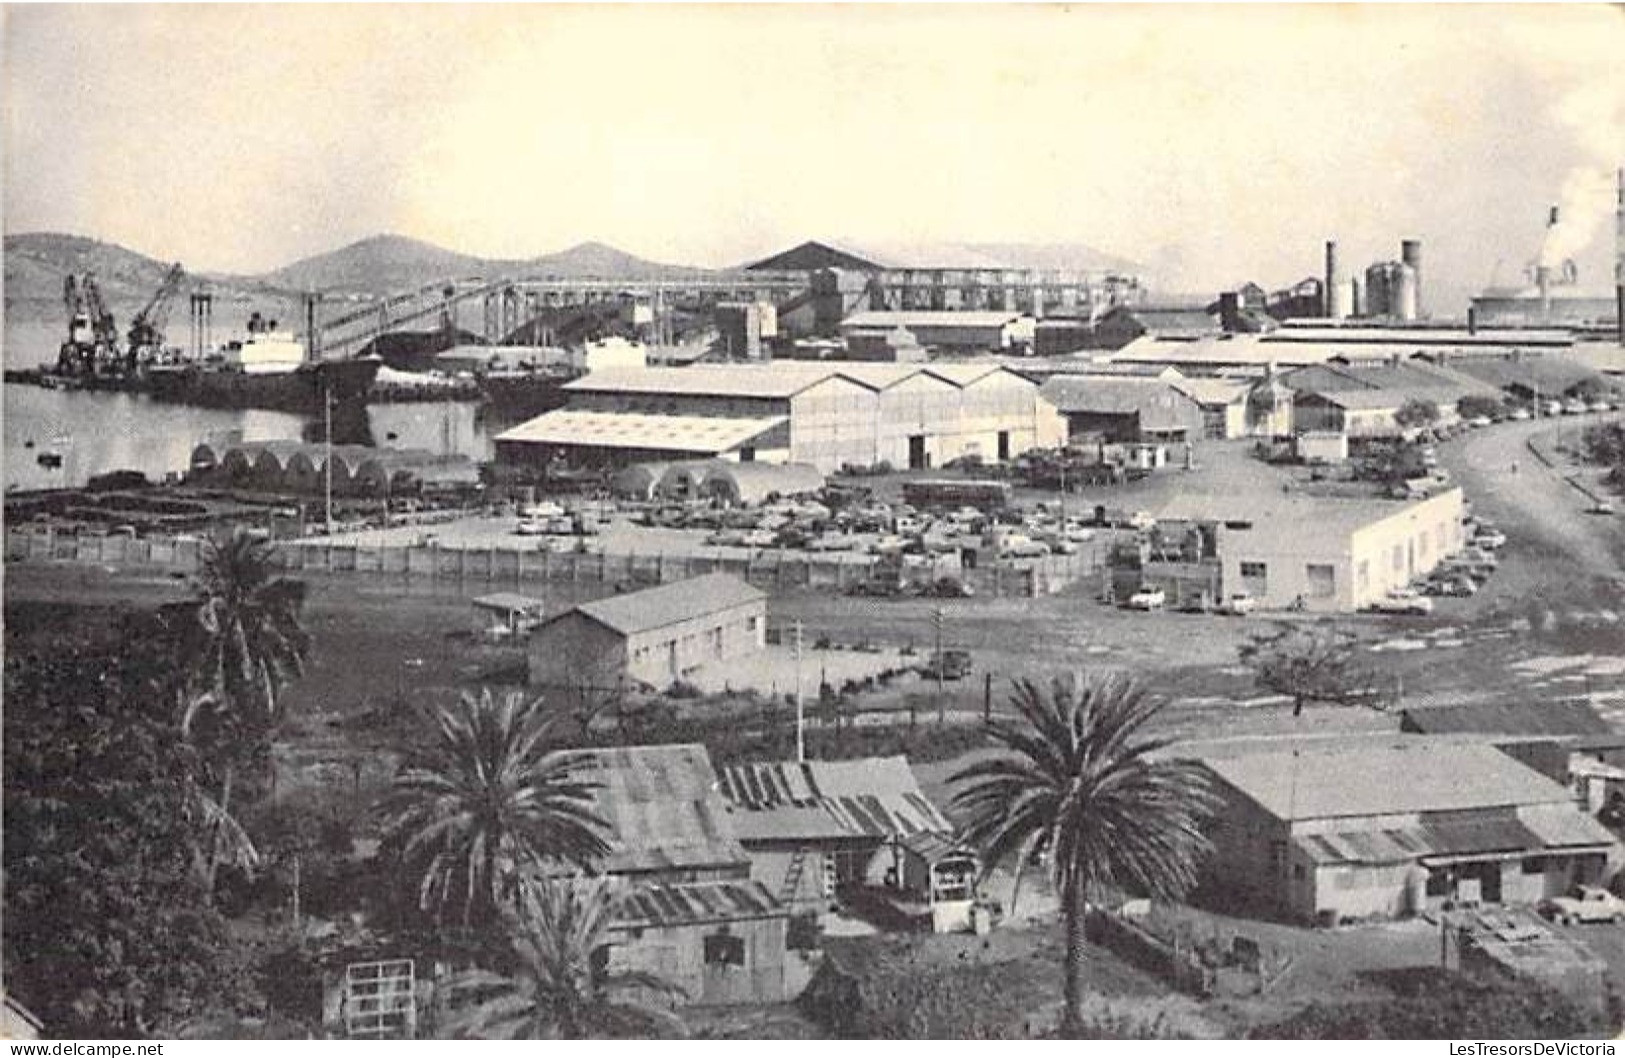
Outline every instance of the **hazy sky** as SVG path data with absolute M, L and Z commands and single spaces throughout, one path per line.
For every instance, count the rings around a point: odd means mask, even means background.
M 1338 237 L 1351 264 L 1395 255 L 1401 236 L 1422 237 L 1433 289 L 1515 279 L 1537 248 L 1547 204 L 1567 197 L 1599 223 L 1586 274 L 1604 282 L 1613 167 L 1625 163 L 1625 10 L 1618 6 L 1252 7 L 209 6 L 10 6 L 5 23 L 5 229 L 86 233 L 203 270 L 261 271 L 386 230 L 486 256 L 530 256 L 594 238 L 658 260 L 731 265 L 806 238 L 1081 242 L 1179 272 L 1177 283 L 1206 290 L 1247 277 L 1278 284 L 1319 272 L 1323 239 Z

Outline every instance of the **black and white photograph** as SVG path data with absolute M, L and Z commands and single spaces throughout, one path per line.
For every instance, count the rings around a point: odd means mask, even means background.
M 751 1040 L 1433 1041 L 1417 1053 L 1485 1054 L 1503 1040 L 1553 1045 L 1500 1053 L 1610 1055 L 1625 1025 L 1625 4 L 0 3 L 0 182 L 4 494 L 0 1034 L 12 1054 L 189 1055 L 194 1041 Z

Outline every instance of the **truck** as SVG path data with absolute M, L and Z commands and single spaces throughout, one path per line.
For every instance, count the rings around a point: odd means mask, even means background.
M 1552 897 L 1542 902 L 1538 909 L 1549 918 L 1566 925 L 1581 923 L 1603 922 L 1618 923 L 1625 921 L 1625 902 L 1606 890 L 1598 887 L 1581 885 L 1577 887 L 1568 895 Z

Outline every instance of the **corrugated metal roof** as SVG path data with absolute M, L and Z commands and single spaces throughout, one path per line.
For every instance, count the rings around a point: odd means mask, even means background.
M 1294 836 L 1294 843 L 1316 863 L 1321 865 L 1358 864 L 1376 865 L 1409 862 L 1429 851 L 1425 838 L 1418 828 L 1390 828 L 1381 830 L 1338 832 Z
M 608 368 L 592 372 L 561 387 L 568 391 L 700 395 L 786 399 L 841 372 L 836 368 L 807 362 L 776 362 L 772 364 L 699 364 L 687 367 Z
M 1170 384 L 1200 404 L 1207 406 L 1216 405 L 1228 405 L 1244 402 L 1251 386 L 1245 382 L 1229 379 L 1207 378 L 1188 378 L 1181 376 L 1168 379 Z
M 631 635 L 741 606 L 766 601 L 766 594 L 742 580 L 725 573 L 711 573 L 635 592 L 612 596 L 579 605 L 574 609 L 623 634 Z
M 1528 806 L 1520 811 L 1519 816 L 1523 824 L 1548 848 L 1569 848 L 1613 845 L 1618 841 L 1612 833 L 1593 817 L 1580 810 L 1572 804 Z
M 933 832 L 919 832 L 902 836 L 899 843 L 902 847 L 928 863 L 935 863 L 951 855 L 966 855 L 975 857 L 974 851 L 950 836 Z
M 1187 425 L 1187 418 L 1180 413 L 1182 407 L 1194 413 L 1194 401 L 1174 386 L 1171 381 L 1157 378 L 1056 375 L 1045 380 L 1040 389 L 1041 396 L 1063 413 L 1139 414 L 1141 430 L 1176 429 Z
M 774 762 L 732 765 L 718 771 L 720 790 L 733 809 L 738 830 L 745 840 L 772 840 L 894 837 L 922 833 L 951 833 L 954 827 L 924 795 L 904 757 L 888 757 L 845 761 Z
M 614 923 L 619 928 L 642 928 L 777 917 L 787 914 L 786 909 L 761 882 L 752 880 L 727 880 L 668 885 L 639 885 L 623 898 Z
M 897 327 L 909 328 L 919 326 L 938 328 L 950 327 L 981 328 L 1002 327 L 1024 316 L 1020 311 L 950 310 L 866 310 L 853 313 L 840 322 L 843 329 L 869 328 L 891 329 Z
M 603 870 L 617 873 L 724 866 L 749 862 L 730 822 L 727 807 L 715 789 L 715 775 L 707 749 L 698 743 L 669 745 L 611 747 L 583 751 L 582 779 L 599 784 L 593 793 L 594 809 L 609 825 L 611 852 L 603 861 Z
M 1456 856 L 1486 853 L 1502 853 L 1541 849 L 1545 845 L 1539 837 L 1523 825 L 1512 808 L 1493 811 L 1455 811 L 1423 814 L 1418 828 L 1428 847 L 1427 856 Z
M 1300 394 L 1299 400 L 1304 403 L 1317 399 L 1346 410 L 1362 410 L 1371 411 L 1396 410 L 1412 398 L 1405 394 L 1387 390 L 1343 390 Z
M 604 447 L 715 454 L 734 450 L 787 421 L 785 416 L 746 418 L 647 414 L 588 411 L 565 408 L 551 411 L 498 435 L 496 441 L 588 447 Z
M 1438 742 L 1418 736 L 1406 743 L 1282 752 L 1278 750 L 1232 756 L 1200 758 L 1212 772 L 1278 818 L 1295 820 L 1455 810 L 1570 802 L 1569 791 L 1489 745 L 1452 741 Z
M 1625 735 L 1621 735 L 1585 701 L 1525 701 L 1521 702 L 1471 702 L 1409 707 L 1403 711 L 1402 717 L 1409 727 L 1426 734 L 1458 732 L 1510 735 L 1616 735 L 1625 744 Z

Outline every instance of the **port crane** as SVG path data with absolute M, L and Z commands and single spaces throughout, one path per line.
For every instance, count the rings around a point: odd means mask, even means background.
M 138 365 L 159 360 L 163 353 L 168 314 L 174 297 L 187 275 L 179 262 L 169 268 L 153 296 L 134 318 L 127 332 L 125 363 L 127 369 L 134 371 Z
M 118 362 L 118 337 L 114 317 L 107 308 L 93 272 L 80 275 L 69 274 L 64 281 L 64 302 L 68 319 L 68 337 L 60 348 L 58 366 L 65 373 L 91 375 L 114 368 Z

